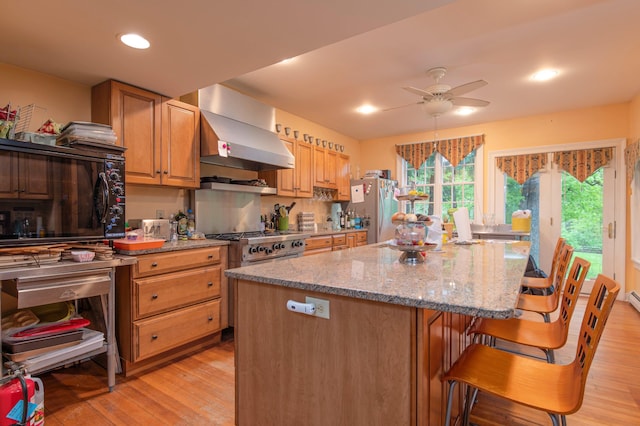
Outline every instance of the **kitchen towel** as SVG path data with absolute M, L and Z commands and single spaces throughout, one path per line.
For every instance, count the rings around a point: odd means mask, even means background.
M 453 214 L 454 220 L 456 226 L 458 237 L 458 242 L 468 242 L 472 240 L 472 236 L 470 224 L 469 213 L 466 207 L 462 207 L 457 209 Z

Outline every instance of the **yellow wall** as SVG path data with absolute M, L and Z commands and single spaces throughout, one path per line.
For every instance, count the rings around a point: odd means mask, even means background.
M 553 145 L 613 138 L 627 137 L 629 125 L 629 104 L 616 104 L 607 106 L 548 114 L 494 122 L 471 126 L 438 130 L 437 139 L 446 139 L 470 135 L 485 134 L 485 161 L 490 151 L 518 148 Z M 396 178 L 396 160 L 395 145 L 408 143 L 434 140 L 434 132 L 425 132 L 361 141 L 361 170 L 376 169 L 392 169 L 392 175 Z
M 33 104 L 43 109 L 38 109 L 34 112 L 29 130 L 35 130 L 49 118 L 58 123 L 65 124 L 70 121 L 90 121 L 91 115 L 90 99 L 91 95 L 91 87 L 75 83 L 45 74 L 5 64 L 0 63 L 0 107 L 4 107 L 8 102 L 13 106 L 23 107 Z
M 293 137 L 293 130 L 299 130 L 299 139 L 303 139 L 304 134 L 312 135 L 314 139 L 318 138 L 322 140 L 330 141 L 345 146 L 344 153 L 350 156 L 351 168 L 351 173 L 355 174 L 355 165 L 359 164 L 360 158 L 361 146 L 358 140 L 341 134 L 333 130 L 285 111 L 280 110 L 276 110 L 276 122 L 282 125 L 281 135 L 284 135 L 284 128 L 288 126 L 291 130 L 291 137 Z
M 625 266 L 626 268 L 626 282 L 627 288 L 624 290 L 629 291 L 633 290 L 640 291 L 640 271 L 637 270 L 634 264 L 631 260 L 631 240 L 630 233 L 632 229 L 631 224 L 631 219 L 629 194 L 627 200 L 626 223 L 626 227 L 629 231 L 627 236 L 626 249 L 627 254 Z M 628 143 L 632 143 L 638 141 L 640 138 L 640 94 L 634 98 L 630 104 L 630 117 L 629 136 Z M 627 186 L 627 195 L 631 189 Z M 640 176 L 635 176 L 634 179 L 640 179 Z

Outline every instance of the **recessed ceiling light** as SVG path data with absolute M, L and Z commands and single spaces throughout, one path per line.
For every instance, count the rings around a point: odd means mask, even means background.
M 367 115 L 375 112 L 378 111 L 378 108 L 368 104 L 364 104 L 356 109 L 357 112 L 364 115 Z
M 557 70 L 553 69 L 544 69 L 534 73 L 531 77 L 531 79 L 535 81 L 547 81 L 556 77 L 559 73 Z
M 126 33 L 128 34 L 123 34 L 119 36 L 121 42 L 130 47 L 138 49 L 146 49 L 150 47 L 150 42 L 143 37 L 137 34 L 133 33 Z
M 457 115 L 466 116 L 471 114 L 475 112 L 476 110 L 475 108 L 471 107 L 460 107 L 455 110 L 455 114 Z
M 278 64 L 288 64 L 294 61 L 296 59 L 294 58 L 288 58 L 284 59 L 278 62 Z

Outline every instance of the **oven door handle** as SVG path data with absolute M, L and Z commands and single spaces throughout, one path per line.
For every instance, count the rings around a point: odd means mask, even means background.
M 94 188 L 94 205 L 97 216 L 100 223 L 105 223 L 105 221 L 107 216 L 108 206 L 109 190 L 106 175 L 104 172 L 100 172 Z

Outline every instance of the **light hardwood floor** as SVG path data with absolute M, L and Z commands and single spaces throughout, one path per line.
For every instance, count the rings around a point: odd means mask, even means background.
M 79 365 L 42 375 L 45 387 L 45 421 L 48 426 L 65 425 L 230 425 L 234 424 L 234 347 L 232 338 L 223 338 L 223 342 L 218 346 L 136 377 L 124 378 L 118 375 L 115 390 L 109 393 L 106 387 L 106 376 L 104 370 L 93 362 L 86 362 Z M 627 303 L 618 301 L 614 306 L 589 375 L 583 406 L 579 412 L 567 417 L 569 426 L 640 425 L 640 314 Z M 481 425 L 551 425 L 548 415 L 534 410 L 521 407 L 487 395 L 481 395 L 472 412 L 472 422 Z M 582 318 L 585 300 L 581 299 L 573 318 L 568 346 L 556 353 L 557 362 L 567 362 L 574 357 L 576 334 Z

